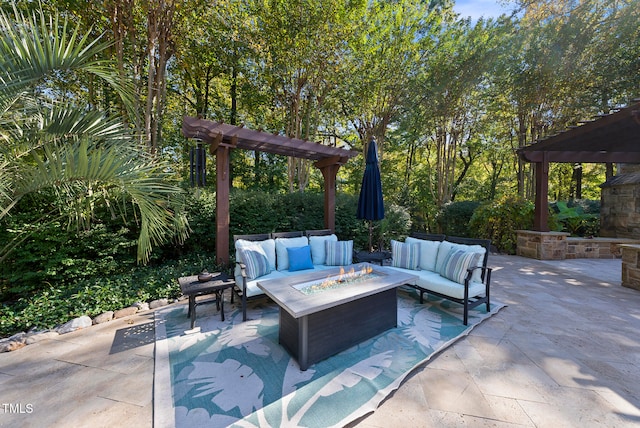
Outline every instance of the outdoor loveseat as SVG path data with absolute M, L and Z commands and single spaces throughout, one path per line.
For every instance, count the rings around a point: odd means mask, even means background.
M 468 310 L 485 303 L 488 312 L 490 308 L 490 290 L 491 268 L 487 267 L 488 256 L 490 249 L 490 240 L 455 237 L 422 233 L 413 233 L 404 242 L 392 241 L 392 262 L 389 268 L 417 275 L 418 279 L 407 285 L 419 291 L 420 295 L 420 303 L 423 303 L 423 294 L 427 293 L 459 303 L 463 305 L 463 319 L 464 325 L 468 325 Z
M 353 250 L 353 241 L 339 241 L 336 235 L 328 230 L 316 230 L 247 235 L 235 235 L 234 240 L 236 265 L 234 275 L 236 284 L 235 290 L 242 300 L 243 321 L 246 321 L 246 307 L 248 299 L 264 296 L 264 292 L 257 286 L 257 282 L 272 279 L 289 277 L 311 268 L 319 270 L 352 264 Z

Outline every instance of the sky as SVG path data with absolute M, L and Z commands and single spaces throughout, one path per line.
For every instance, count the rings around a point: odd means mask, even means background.
M 495 18 L 504 13 L 510 13 L 514 6 L 512 1 L 506 0 L 456 0 L 455 3 L 454 10 L 460 14 L 464 18 L 470 16 L 472 21 L 476 21 L 483 16 L 486 18 Z

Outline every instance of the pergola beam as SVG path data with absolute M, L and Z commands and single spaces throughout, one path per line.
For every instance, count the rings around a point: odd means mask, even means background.
M 332 156 L 351 157 L 356 156 L 358 152 L 308 141 L 265 132 L 248 129 L 241 126 L 237 126 L 191 117 L 184 117 L 182 130 L 185 137 L 190 138 L 200 139 L 210 144 L 218 135 L 222 135 L 223 142 L 243 150 L 261 151 L 269 153 L 308 159 L 316 161 Z
M 539 151 L 533 152 L 522 152 L 522 158 L 527 161 L 537 163 L 542 162 L 544 157 L 549 162 L 564 163 L 640 163 L 640 152 L 624 152 L 618 151 L 610 152 L 604 151 L 600 152 L 580 151 Z M 637 143 L 640 145 L 640 141 Z

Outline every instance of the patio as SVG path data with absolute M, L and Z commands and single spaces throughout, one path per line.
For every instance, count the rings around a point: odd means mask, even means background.
M 492 296 L 508 306 L 419 369 L 375 412 L 351 425 L 361 427 L 524 426 L 550 427 L 575 426 L 636 426 L 640 420 L 640 292 L 620 286 L 621 261 L 617 259 L 584 259 L 544 261 L 514 256 L 491 255 L 489 261 L 494 270 Z M 95 426 L 152 426 L 154 357 L 153 312 L 146 312 L 33 344 L 13 352 L 0 354 L 0 426 Z M 219 316 L 213 304 L 202 308 L 199 316 Z

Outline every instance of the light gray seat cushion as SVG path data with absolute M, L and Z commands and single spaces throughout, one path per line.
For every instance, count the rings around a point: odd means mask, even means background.
M 260 281 L 264 281 L 272 279 L 288 277 L 303 273 L 324 270 L 332 268 L 336 266 L 314 265 L 314 269 L 290 272 L 287 270 L 279 271 L 275 270 L 266 275 L 251 280 L 247 279 L 247 298 L 264 294 L 263 290 L 258 287 L 257 283 Z M 237 285 L 241 288 L 242 286 L 242 277 L 238 269 L 236 269 L 235 280 Z
M 411 285 L 416 285 L 422 288 L 455 298 L 464 299 L 464 285 L 445 278 L 441 276 L 437 273 L 426 270 L 412 270 L 395 267 L 386 267 L 389 269 L 395 270 L 419 276 Z M 469 297 L 473 297 L 485 294 L 486 288 L 483 283 L 471 281 L 469 284 Z

